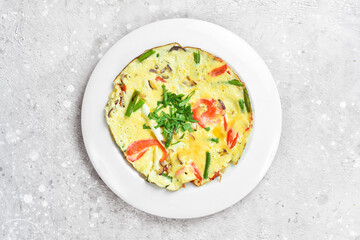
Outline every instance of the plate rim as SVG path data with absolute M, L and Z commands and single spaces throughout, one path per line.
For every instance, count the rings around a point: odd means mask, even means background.
M 267 65 L 258 53 L 244 40 L 236 34 L 225 28 L 213 23 L 201 20 L 188 18 L 173 18 L 152 22 L 140 27 L 122 37 L 112 45 L 97 63 L 90 76 L 83 95 L 81 110 L 81 127 L 82 135 L 86 151 L 92 164 L 97 172 L 97 173 L 104 183 L 119 197 L 128 204 L 146 213 L 162 217 L 178 219 L 192 218 L 196 218 L 211 215 L 228 208 L 247 196 L 255 189 L 265 176 L 272 163 L 274 160 L 280 142 L 282 129 L 282 111 L 280 97 L 278 90 L 273 77 Z M 262 167 L 261 165 L 261 173 L 253 187 L 244 195 L 240 198 L 224 207 L 221 207 L 207 213 L 179 217 L 175 216 L 153 212 L 142 208 L 132 202 L 125 196 L 117 191 L 117 190 L 104 175 L 97 162 L 93 158 L 90 153 L 91 152 L 87 137 L 88 133 L 86 131 L 85 121 L 86 113 L 86 102 L 89 96 L 89 92 L 88 90 L 94 82 L 94 74 L 100 67 L 102 60 L 114 49 L 116 45 L 121 44 L 122 39 L 135 32 L 139 32 L 148 27 L 166 23 L 174 24 L 174 22 L 183 23 L 195 22 L 207 25 L 211 27 L 221 28 L 231 34 L 251 51 L 262 63 L 265 68 L 264 69 L 272 81 L 271 82 L 274 88 L 274 96 L 277 102 L 278 119 L 279 121 L 277 126 L 278 130 L 274 135 L 275 141 L 273 144 L 272 150 L 269 154 L 268 159 Z M 254 124 L 254 128 L 256 128 L 256 110 L 255 108 Z M 207 51 L 209 49 L 204 49 L 200 46 L 194 46 Z M 241 76 L 240 72 L 236 71 L 237 75 Z M 179 43 L 182 45 L 189 45 L 187 44 Z M 118 146 L 114 143 L 116 148 Z M 232 63 L 228 64 L 232 66 Z M 251 98 L 251 91 L 250 96 Z

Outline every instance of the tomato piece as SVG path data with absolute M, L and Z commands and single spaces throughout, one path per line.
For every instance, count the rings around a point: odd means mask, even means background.
M 167 153 L 164 147 L 160 144 L 158 140 L 154 139 L 148 139 L 146 140 L 139 140 L 132 143 L 127 149 L 126 154 L 129 160 L 129 161 L 133 162 L 141 158 L 146 152 L 150 147 L 155 146 L 159 147 L 162 151 L 163 155 L 161 159 L 159 161 L 161 162 L 165 160 L 167 156 Z
M 193 118 L 198 121 L 198 123 L 201 127 L 206 128 L 206 124 L 210 123 L 219 122 L 219 120 L 218 116 L 221 115 L 225 114 L 225 112 L 221 107 L 216 105 L 217 101 L 213 99 L 212 100 L 206 99 L 200 99 L 195 105 L 193 109 L 192 108 L 193 114 Z
M 207 127 L 206 126 L 205 123 L 201 117 L 200 109 L 193 110 L 194 114 L 193 112 L 193 117 L 197 122 L 198 120 L 198 124 L 203 128 Z
M 223 74 L 226 70 L 227 68 L 227 66 L 225 63 L 224 65 L 214 69 L 208 74 L 213 77 Z
M 237 139 L 239 136 L 238 132 L 234 138 L 234 133 L 233 129 L 230 129 L 227 133 L 227 146 L 231 149 L 236 145 Z
M 158 76 L 154 79 L 157 81 L 160 81 L 166 83 L 167 83 L 164 79 Z
M 194 170 L 194 174 L 198 180 L 202 181 L 202 179 L 201 174 L 199 170 L 193 161 L 192 163 L 191 161 L 191 165 Z

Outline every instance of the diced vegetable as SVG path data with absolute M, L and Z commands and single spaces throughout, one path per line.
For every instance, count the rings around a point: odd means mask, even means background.
M 206 131 L 210 131 L 210 127 L 206 127 L 204 128 Z
M 198 180 L 202 181 L 202 179 L 200 171 L 197 166 L 196 166 L 194 162 L 190 162 L 192 163 L 190 164 L 192 167 L 193 168 L 195 177 L 199 179 Z
M 211 138 L 210 141 L 217 143 L 219 143 L 219 138 Z
M 134 107 L 133 113 L 134 112 L 141 108 L 142 106 L 145 102 L 143 99 L 140 99 L 136 104 Z
M 169 52 L 174 51 L 172 50 L 178 51 L 180 49 L 184 51 L 185 53 L 186 51 L 186 49 L 185 49 L 180 46 L 172 46 L 174 47 L 170 48 Z
M 145 124 L 143 124 L 143 129 L 151 129 L 151 127 L 150 127 Z
M 206 152 L 206 160 L 204 172 L 203 177 L 205 179 L 209 178 L 208 177 L 208 173 L 211 162 L 211 156 L 210 152 Z
M 234 132 L 232 128 L 227 132 L 227 146 L 231 149 L 235 146 L 239 135 L 239 134 L 238 132 L 234 138 Z
M 197 51 L 193 53 L 194 57 L 194 60 L 196 64 L 200 63 L 200 52 L 198 49 Z
M 243 99 L 239 99 L 239 102 L 238 100 L 241 110 L 241 112 L 244 113 L 245 111 L 245 103 Z
M 241 87 L 242 86 L 244 85 L 239 81 L 240 80 L 234 79 L 229 81 L 228 80 L 228 84 L 229 84 Z
M 138 97 L 138 96 L 140 93 L 140 92 L 136 90 L 133 94 L 129 103 L 128 107 L 126 111 L 125 116 L 130 117 L 134 109 L 134 106 Z
M 244 88 L 244 92 L 243 90 L 245 103 L 246 108 L 249 113 L 251 112 L 251 106 L 247 90 L 248 89 Z
M 212 180 L 213 180 L 217 177 L 222 175 L 219 174 L 219 170 L 217 173 L 216 171 L 214 175 L 212 175 L 214 176 L 209 179 Z
M 168 175 L 168 174 L 164 172 L 165 173 L 160 174 L 163 176 L 167 178 L 172 181 L 172 177 Z
M 128 158 L 129 161 L 133 162 L 141 158 L 150 147 L 155 146 L 159 147 L 162 151 L 163 155 L 159 162 L 161 162 L 165 160 L 167 156 L 167 153 L 163 146 L 160 144 L 158 140 L 154 139 L 148 139 L 146 140 L 139 140 L 132 143 L 127 149 L 126 154 Z
M 194 119 L 198 121 L 198 123 L 202 128 L 206 128 L 206 124 L 219 121 L 218 117 L 223 115 L 225 112 L 222 108 L 221 104 L 220 104 L 216 101 L 214 99 L 208 100 L 210 99 L 200 99 L 195 105 L 193 109 L 193 115 Z
M 227 66 L 225 63 L 224 65 L 214 69 L 208 74 L 213 77 L 223 74 L 226 70 L 227 68 Z
M 141 62 L 148 58 L 149 57 L 156 52 L 152 49 L 148 51 L 143 54 L 139 57 L 138 56 L 138 61 Z
M 156 81 L 160 81 L 166 83 L 167 83 L 166 80 L 165 80 L 161 77 L 157 76 L 155 79 Z
M 179 141 L 176 142 L 171 144 L 171 146 L 175 145 L 181 142 Z

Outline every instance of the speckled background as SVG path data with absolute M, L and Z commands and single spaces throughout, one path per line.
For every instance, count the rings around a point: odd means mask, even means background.
M 253 1 L 205 1 L 121 1 L 117 0 L 95 1 L 0 1 L 0 224 L 0 239 L 353 239 L 360 240 L 360 4 L 359 0 Z M 235 205 L 215 215 L 191 220 L 171 220 L 148 215 L 128 205 L 110 191 L 98 176 L 91 164 L 84 148 L 80 126 L 80 112 L 83 93 L 91 72 L 102 55 L 119 39 L 132 30 L 156 20 L 177 17 L 196 18 L 216 23 L 234 32 L 250 43 L 265 60 L 273 74 L 281 97 L 283 113 L 283 128 L 281 142 L 274 162 L 265 178 L 252 193 Z

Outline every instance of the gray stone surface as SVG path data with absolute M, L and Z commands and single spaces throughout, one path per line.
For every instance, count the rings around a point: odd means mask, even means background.
M 302 1 L 228 1 L 224 0 L 212 1 L 121 1 L 117 0 L 79 1 L 0 1 L 0 233 L 0 239 L 354 239 L 360 240 L 360 6 L 359 0 L 319 1 L 306 0 Z M 238 34 L 255 48 L 264 59 L 273 73 L 281 97 L 283 112 L 283 131 L 279 149 L 273 164 L 264 179 L 254 191 L 239 203 L 213 216 L 189 220 L 171 220 L 148 215 L 128 205 L 110 191 L 98 176 L 91 164 L 84 148 L 80 128 L 80 112 L 83 93 L 91 72 L 102 55 L 119 39 L 132 30 L 156 20 L 177 17 L 198 18 L 219 24 Z

